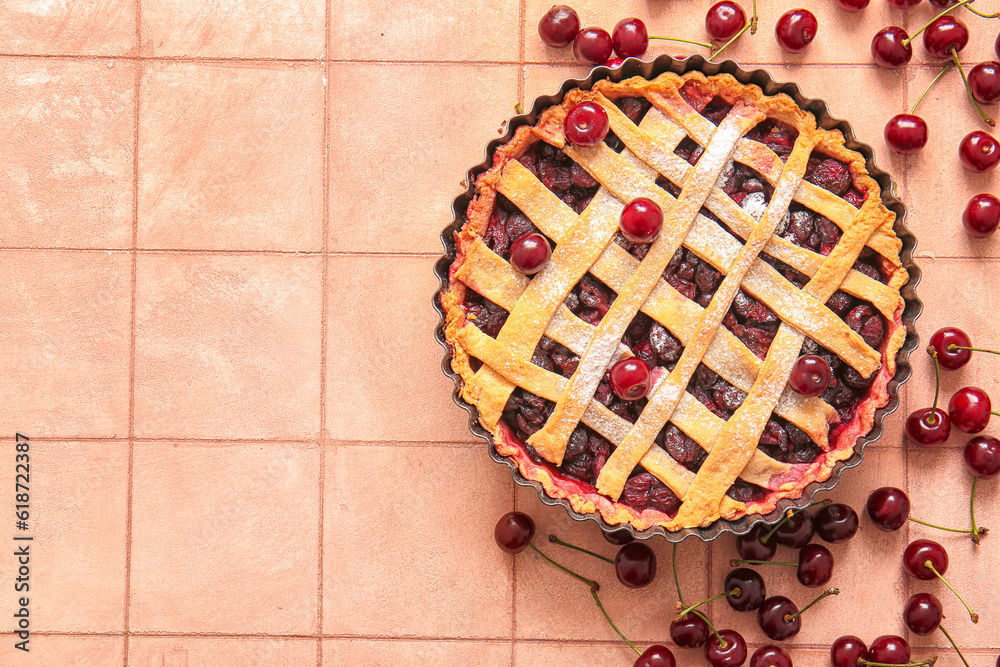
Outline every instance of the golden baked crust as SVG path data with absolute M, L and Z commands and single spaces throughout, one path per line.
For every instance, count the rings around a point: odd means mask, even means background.
M 893 231 L 894 214 L 883 205 L 878 184 L 869 176 L 863 156 L 845 147 L 843 134 L 817 127 L 814 117 L 785 95 L 770 96 L 725 74 L 711 77 L 693 71 L 681 77 L 668 72 L 653 80 L 600 81 L 589 91 L 569 90 L 562 104 L 545 110 L 534 127 L 523 126 L 495 152 L 493 167 L 479 177 L 464 227 L 456 235 L 456 258 L 450 270 L 450 287 L 441 295 L 453 368 L 462 378 L 462 397 L 479 409 L 480 422 L 492 433 L 497 452 L 514 460 L 525 478 L 539 481 L 551 497 L 566 498 L 578 513 L 598 512 L 610 525 L 629 523 L 639 530 L 658 525 L 673 531 L 772 511 L 780 499 L 799 497 L 808 483 L 827 479 L 836 463 L 851 456 L 856 439 L 871 430 L 875 411 L 888 402 L 887 385 L 895 373 L 895 357 L 905 339 L 899 290 L 908 278 L 899 258 L 901 243 Z M 659 380 L 635 426 L 593 400 L 593 388 L 610 361 L 632 353 L 621 344 L 621 332 L 639 310 L 664 326 L 685 345 L 674 370 Z M 617 446 L 593 486 L 553 471 L 547 464 L 536 462 L 500 416 L 513 390 L 518 386 L 556 404 L 552 416 L 528 441 L 540 456 L 559 466 L 570 433 L 582 421 Z M 827 347 L 864 377 L 876 376 L 849 423 L 837 424 L 837 413 L 824 400 L 803 398 L 785 386 L 806 335 Z M 518 206 L 558 246 L 545 270 L 529 281 L 482 242 L 500 192 Z M 601 182 L 602 189 L 578 217 L 516 160 L 538 140 L 560 148 Z M 735 291 L 742 288 L 769 306 L 783 321 L 764 360 L 760 360 L 720 324 Z M 663 267 L 682 243 L 727 276 L 705 309 L 679 294 L 662 280 Z M 612 242 L 623 203 L 637 196 L 651 197 L 665 212 L 664 230 L 641 262 Z M 833 221 L 844 234 L 826 257 L 773 234 L 792 200 Z M 567 145 L 562 128 L 567 110 L 584 100 L 598 103 L 608 112 L 612 130 L 629 148 L 621 156 L 602 144 L 588 149 Z M 756 446 L 772 411 L 800 428 L 824 449 L 811 464 L 786 464 L 764 455 Z M 775 187 L 768 208 L 758 223 L 714 184 L 729 159 L 751 166 Z M 727 422 L 719 418 L 684 391 L 696 366 L 703 362 L 748 396 Z M 839 289 L 871 303 L 889 323 L 881 349 L 875 350 L 823 304 Z M 638 463 L 684 501 L 674 518 L 654 509 L 638 511 L 617 501 L 627 477 Z M 868 195 L 860 208 L 801 178 L 814 149 L 848 165 L 854 187 Z M 568 292 L 588 272 L 619 294 L 596 328 L 578 319 L 562 304 Z M 676 424 L 709 454 L 696 474 L 675 461 L 652 441 L 667 421 Z M 581 355 L 581 368 L 568 379 L 531 364 L 531 356 L 543 334 Z M 463 307 L 469 287 L 511 313 L 495 340 L 468 321 Z M 764 144 L 744 138 L 745 133 L 766 117 L 796 128 L 795 148 L 784 162 Z M 718 127 L 689 105 L 679 92 L 690 81 L 705 94 L 722 98 L 734 107 Z M 636 128 L 613 103 L 620 97 L 644 97 L 657 112 Z M 738 477 L 769 490 L 762 502 L 739 503 L 724 494 Z M 882 257 L 885 285 L 852 268 L 865 245 Z M 764 252 L 810 278 L 801 291 L 758 256 Z M 694 167 L 671 152 L 685 135 L 706 149 Z M 676 198 L 648 184 L 656 172 L 686 186 Z M 706 205 L 744 241 L 742 246 L 701 214 Z M 827 439 L 832 424 L 838 427 L 835 440 Z M 471 357 L 486 363 L 474 372 Z

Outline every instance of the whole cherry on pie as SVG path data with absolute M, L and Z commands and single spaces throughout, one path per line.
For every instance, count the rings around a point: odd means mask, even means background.
M 576 11 L 567 5 L 554 5 L 541 18 L 538 25 L 538 33 L 543 42 L 552 47 L 565 47 L 573 41 L 580 27 L 580 22 Z
M 589 27 L 578 31 L 573 39 L 573 51 L 576 58 L 581 64 L 594 66 L 606 62 L 611 57 L 613 50 L 613 42 L 611 36 L 606 30 L 596 27 Z
M 510 252 L 511 265 L 518 270 L 526 275 L 532 275 L 542 270 L 547 263 L 551 255 L 551 247 L 544 236 L 536 232 L 530 232 L 517 238 L 511 243 Z
M 962 219 L 963 225 L 970 235 L 977 238 L 986 238 L 993 234 L 1000 225 L 1000 199 L 990 193 L 980 193 L 971 198 L 964 209 Z
M 651 375 L 649 367 L 643 360 L 637 357 L 630 357 L 617 361 L 609 371 L 609 379 L 612 391 L 621 399 L 627 401 L 636 401 L 645 397 L 649 392 L 651 385 Z
M 705 22 L 706 30 L 714 41 L 725 42 L 733 38 L 746 24 L 746 14 L 740 6 L 731 0 L 722 0 L 712 6 L 706 14 Z
M 814 14 L 805 9 L 800 8 L 787 11 L 780 17 L 776 25 L 776 39 L 780 47 L 787 52 L 795 54 L 803 52 L 814 39 L 818 30 L 818 22 Z
M 633 200 L 623 209 L 620 219 L 620 228 L 626 239 L 635 243 L 651 243 L 660 233 L 663 223 L 663 213 L 659 206 L 648 198 L 641 197 Z
M 993 169 L 1000 160 L 1000 144 L 992 135 L 980 130 L 976 130 L 963 137 L 959 147 L 959 155 L 962 163 L 967 170 L 977 173 L 984 173 Z
M 641 57 L 647 51 L 649 40 L 648 32 L 645 24 L 640 18 L 630 17 L 621 20 L 617 23 L 612 31 L 612 41 L 614 53 L 620 58 Z
M 871 43 L 871 51 L 874 60 L 880 67 L 894 69 L 904 67 L 912 58 L 912 47 L 909 36 L 903 28 L 896 26 L 889 26 L 878 31 L 874 36 Z
M 799 358 L 793 368 L 789 383 L 796 392 L 804 396 L 812 397 L 819 396 L 825 392 L 829 384 L 831 375 L 830 365 L 824 358 L 814 354 L 808 354 Z
M 566 115 L 564 123 L 564 129 L 567 140 L 574 145 L 583 146 L 591 146 L 600 143 L 607 135 L 610 127 L 607 113 L 600 105 L 588 101 L 575 105 Z

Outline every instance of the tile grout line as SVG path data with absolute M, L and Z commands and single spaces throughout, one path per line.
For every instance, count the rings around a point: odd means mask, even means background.
M 330 204 L 330 125 L 329 92 L 331 69 L 328 59 L 330 54 L 332 21 L 332 0 L 325 0 L 325 35 L 323 81 L 322 87 L 324 115 L 321 152 L 323 156 L 323 186 L 322 235 L 323 263 L 321 273 L 321 335 L 320 397 L 320 426 L 318 510 L 317 621 L 317 667 L 323 667 L 324 659 L 323 643 L 324 615 L 324 546 L 326 454 L 327 437 L 326 430 L 327 354 L 328 300 L 329 244 L 330 228 L 329 214 Z
M 139 194 L 139 162 L 140 128 L 142 63 L 135 61 L 135 100 L 133 158 L 133 206 L 131 250 L 130 359 L 129 378 L 129 431 L 127 495 L 127 517 L 125 541 L 126 551 L 124 592 L 123 637 L 123 667 L 129 667 L 130 633 L 130 611 L 132 552 L 135 431 L 135 387 L 137 286 Z M 142 35 L 141 29 L 142 17 L 141 0 L 135 0 L 136 42 L 136 53 L 141 53 Z

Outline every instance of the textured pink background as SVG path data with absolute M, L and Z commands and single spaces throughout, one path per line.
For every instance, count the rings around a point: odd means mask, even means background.
M 391 3 L 368 0 L 8 0 L 0 4 L 0 403 L 2 517 L 12 520 L 13 433 L 32 435 L 33 570 L 31 654 L 14 651 L 12 635 L 0 635 L 0 665 L 117 666 L 631 665 L 633 659 L 603 621 L 584 588 L 527 553 L 512 559 L 494 547 L 495 518 L 515 507 L 536 517 L 543 548 L 601 583 L 608 610 L 636 642 L 665 641 L 675 599 L 666 542 L 655 541 L 662 574 L 649 590 L 625 591 L 606 565 L 544 543 L 548 532 L 612 555 L 592 524 L 576 524 L 514 483 L 470 435 L 440 368 L 442 349 L 433 341 L 432 268 L 463 175 L 514 108 L 587 71 L 538 41 L 534 26 L 550 1 Z M 994 176 L 966 174 L 957 160 L 957 141 L 980 124 L 952 72 L 923 103 L 932 138 L 922 154 L 904 159 L 888 154 L 880 135 L 885 119 L 909 106 L 936 70 L 919 45 L 906 71 L 883 71 L 871 65 L 868 44 L 877 28 L 894 22 L 914 30 L 933 14 L 927 2 L 907 15 L 877 0 L 861 15 L 847 15 L 828 1 L 804 0 L 820 19 L 820 35 L 805 54 L 788 57 L 775 46 L 772 26 L 793 0 L 762 1 L 760 29 L 728 54 L 828 101 L 832 114 L 847 119 L 895 178 L 920 241 L 922 336 L 946 324 L 961 325 L 981 344 L 994 344 L 1000 240 L 971 241 L 958 219 L 969 195 L 994 187 Z M 856 540 L 833 548 L 841 594 L 816 610 L 792 644 L 796 665 L 825 665 L 828 643 L 841 634 L 901 633 L 900 607 L 911 592 L 933 590 L 945 603 L 949 629 L 977 666 L 991 665 L 1000 646 L 1000 605 L 996 604 L 1000 532 L 975 549 L 960 536 L 935 535 L 952 553 L 951 577 L 984 616 L 974 628 L 942 586 L 906 579 L 898 563 L 905 540 L 929 531 L 880 534 L 865 521 Z M 916 371 L 883 438 L 832 495 L 859 508 L 870 489 L 887 483 L 909 488 L 918 517 L 956 524 L 967 522 L 967 483 L 958 436 L 938 451 L 912 451 L 901 439 L 901 416 L 931 400 L 932 373 L 924 355 L 916 355 Z M 628 14 L 644 17 L 654 33 L 703 39 L 706 0 L 577 1 L 584 23 L 609 27 Z M 711 545 L 687 541 L 680 549 L 687 600 L 719 590 L 734 548 L 727 537 Z M 944 379 L 946 391 L 973 383 L 997 394 L 997 360 L 983 358 Z M 990 58 L 997 25 L 964 13 L 975 35 L 963 54 L 971 62 Z M 762 644 L 752 616 L 737 616 L 716 601 L 712 618 Z M 786 571 L 766 570 L 770 589 L 801 602 L 812 596 Z M 0 618 L 14 611 L 12 557 L 0 557 Z M 999 524 L 998 484 L 985 483 L 977 504 L 981 522 Z M 941 667 L 959 665 L 940 634 L 912 642 L 942 653 Z M 679 651 L 680 664 L 702 664 L 700 654 Z M 686 51 L 655 44 L 650 55 Z

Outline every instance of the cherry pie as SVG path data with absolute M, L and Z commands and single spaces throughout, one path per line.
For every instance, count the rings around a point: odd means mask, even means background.
M 771 96 L 728 75 L 689 74 L 597 82 L 591 90 L 573 89 L 495 152 L 492 168 L 479 176 L 441 302 L 446 315 L 445 333 L 464 399 L 476 407 L 499 452 L 515 461 L 522 474 L 582 513 L 599 513 L 608 524 L 675 531 L 772 511 L 781 498 L 798 498 L 809 483 L 828 479 L 835 463 L 851 456 L 856 439 L 871 431 L 875 411 L 888 402 L 887 387 L 896 370 L 896 354 L 906 338 L 900 289 L 907 281 L 894 222 L 860 154 L 847 148 L 842 133 L 818 128 L 814 117 L 784 94 Z M 639 197 L 653 201 L 663 212 L 663 229 L 651 244 L 630 241 L 619 229 L 622 208 Z M 611 129 L 603 141 L 587 147 L 566 141 L 566 113 L 585 101 L 601 106 Z M 623 400 L 611 389 L 609 367 L 634 355 L 651 369 L 651 391 L 640 400 Z M 794 392 L 787 383 L 798 358 L 807 353 L 824 358 L 832 372 L 828 389 L 813 398 Z M 553 249 L 541 271 L 528 276 L 510 264 L 511 245 L 529 233 L 542 233 Z

